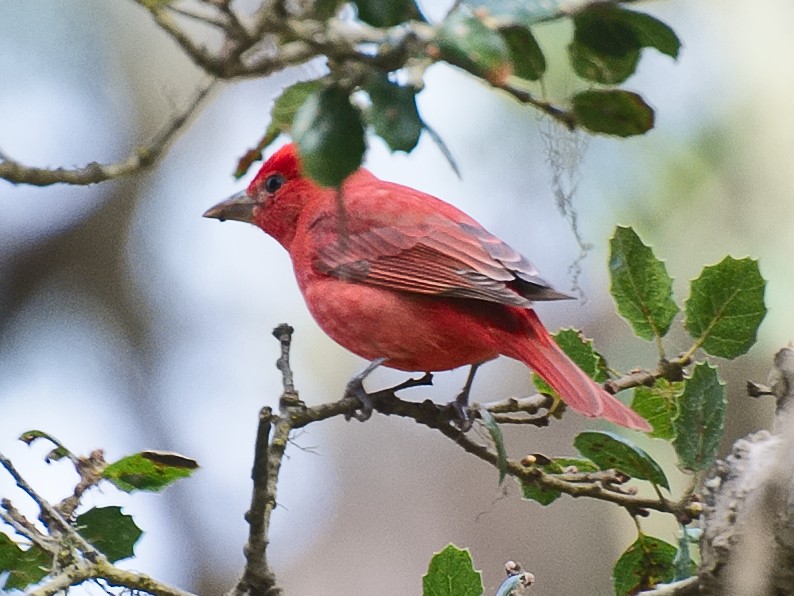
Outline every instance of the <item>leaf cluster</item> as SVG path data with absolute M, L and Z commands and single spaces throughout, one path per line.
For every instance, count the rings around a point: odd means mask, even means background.
M 652 48 L 676 59 L 681 45 L 671 28 L 652 16 L 610 3 L 590 3 L 568 16 L 557 1 L 528 7 L 524 3 L 501 0 L 463 0 L 436 25 L 428 22 L 412 0 L 373 1 L 356 0 L 356 19 L 369 26 L 382 28 L 385 41 L 366 59 L 358 53 L 345 60 L 329 60 L 330 73 L 318 80 L 301 82 L 285 89 L 272 106 L 270 124 L 256 148 L 246 153 L 238 164 L 236 175 L 241 176 L 281 132 L 291 135 L 301 151 L 305 173 L 323 186 L 336 187 L 361 164 L 366 148 L 366 130 L 382 138 L 392 151 L 412 152 L 424 130 L 439 143 L 441 139 L 426 125 L 417 107 L 416 96 L 423 86 L 424 71 L 433 63 L 444 62 L 540 110 L 571 128 L 582 127 L 590 132 L 624 137 L 642 134 L 654 127 L 654 111 L 639 94 L 616 87 L 635 73 L 643 49 Z M 556 103 L 537 98 L 531 91 L 535 85 L 542 91 L 542 81 L 547 69 L 546 57 L 532 30 L 548 21 L 569 18 L 573 24 L 573 37 L 567 49 L 572 71 L 590 87 Z M 330 19 L 341 6 L 341 2 L 324 2 L 319 17 Z

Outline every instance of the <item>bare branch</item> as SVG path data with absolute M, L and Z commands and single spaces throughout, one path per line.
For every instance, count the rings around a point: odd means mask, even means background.
M 136 149 L 125 161 L 109 164 L 101 164 L 94 162 L 83 167 L 74 169 L 59 168 L 53 169 L 26 166 L 5 155 L 0 163 L 0 179 L 4 179 L 14 184 L 27 184 L 37 186 L 47 186 L 60 183 L 78 185 L 88 185 L 122 177 L 146 168 L 154 164 L 175 136 L 198 109 L 217 82 L 213 80 L 201 87 L 183 111 L 175 115 L 148 145 Z
M 91 564 L 80 563 L 69 567 L 38 588 L 29 592 L 27 596 L 53 596 L 71 587 L 92 579 L 101 579 L 111 586 L 127 588 L 131 590 L 142 591 L 157 596 L 195 596 L 190 593 L 168 585 L 143 574 L 120 569 L 105 560 L 95 562 Z
M 18 472 L 10 460 L 0 453 L 0 465 L 6 469 L 18 486 L 34 500 L 40 509 L 42 517 L 50 530 L 53 531 L 52 524 L 57 525 L 59 533 L 67 535 L 91 562 L 107 562 L 106 558 L 80 535 L 49 502 L 42 498 Z

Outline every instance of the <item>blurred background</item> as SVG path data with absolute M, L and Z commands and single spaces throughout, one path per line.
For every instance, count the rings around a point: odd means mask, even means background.
M 91 187 L 15 187 L 0 180 L 0 449 L 46 497 L 57 501 L 71 491 L 77 478 L 68 463 L 44 464 L 45 445 L 25 446 L 15 439 L 26 429 L 47 430 L 77 454 L 103 447 L 109 460 L 144 449 L 174 450 L 198 459 L 202 469 L 159 495 L 91 491 L 85 505 L 122 504 L 145 531 L 134 559 L 123 564 L 200 594 L 219 594 L 231 587 L 242 569 L 254 434 L 259 407 L 277 404 L 282 382 L 274 364 L 279 346 L 269 333 L 281 321 L 296 327 L 291 359 L 300 396 L 311 405 L 336 399 L 363 362 L 328 340 L 307 314 L 282 247 L 254 227 L 202 219 L 202 211 L 248 184 L 231 177 L 237 159 L 260 139 L 272 101 L 287 83 L 319 73 L 316 64 L 264 80 L 224 84 L 154 169 L 126 179 Z M 652 344 L 633 337 L 608 296 L 607 242 L 616 224 L 632 225 L 667 263 L 679 303 L 685 299 L 689 280 L 726 255 L 758 257 L 766 280 L 768 314 L 752 352 L 732 363 L 719 362 L 729 395 L 727 447 L 738 437 L 769 424 L 773 405 L 746 397 L 745 380 L 765 381 L 773 353 L 793 337 L 791 264 L 794 183 L 788 170 L 794 150 L 794 70 L 787 66 L 794 51 L 794 3 L 768 0 L 763 11 L 739 0 L 668 1 L 638 5 L 671 25 L 684 43 L 678 63 L 649 49 L 626 87 L 641 92 L 657 112 L 656 129 L 639 139 L 570 138 L 535 113 L 446 66 L 432 67 L 419 100 L 422 117 L 445 139 L 463 174 L 459 180 L 426 134 L 412 155 L 390 154 L 378 139 L 371 141 L 366 163 L 377 175 L 433 193 L 464 209 L 535 262 L 544 276 L 564 291 L 572 285 L 568 269 L 580 252 L 570 226 L 557 210 L 550 184 L 549 145 L 580 146 L 575 203 L 581 233 L 594 247 L 583 264 L 584 301 L 538 306 L 548 328 L 581 327 L 616 368 L 653 367 L 657 358 Z M 491 595 L 502 579 L 505 560 L 518 560 L 538 578 L 533 595 L 609 594 L 611 565 L 636 536 L 632 519 L 615 506 L 563 497 L 547 508 L 522 500 L 516 483 L 497 486 L 497 472 L 435 433 L 402 419 L 377 416 L 364 424 L 333 419 L 294 436 L 282 472 L 269 554 L 286 594 L 419 594 L 429 558 L 449 542 L 469 548 Z M 150 138 L 198 89 L 202 75 L 139 6 L 126 2 L 28 0 L 0 6 L 0 149 L 29 165 L 64 166 L 119 160 Z M 603 425 L 570 413 L 546 429 L 506 428 L 507 448 L 515 457 L 531 452 L 572 456 L 575 433 Z M 539 26 L 536 31 L 551 63 L 547 86 L 549 98 L 561 96 L 582 85 L 565 69 L 568 23 Z M 530 392 L 528 371 L 503 358 L 481 370 L 472 397 L 481 401 Z M 447 401 L 463 386 L 465 370 L 436 375 L 436 386 L 403 395 Z M 666 443 L 631 436 L 667 466 L 678 495 L 689 479 L 674 471 L 674 455 Z M 0 473 L 0 494 L 33 515 L 34 510 L 5 474 Z M 675 541 L 672 520 L 654 516 L 642 523 L 649 534 Z M 666 345 L 671 355 L 689 346 L 679 319 Z M 403 374 L 381 369 L 368 386 L 385 386 L 405 379 Z M 101 593 L 97 586 L 72 593 Z

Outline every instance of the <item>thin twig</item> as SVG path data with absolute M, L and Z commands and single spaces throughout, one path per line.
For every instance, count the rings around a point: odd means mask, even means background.
M 149 144 L 138 148 L 124 161 L 109 164 L 91 163 L 83 167 L 73 169 L 59 168 L 52 169 L 27 166 L 8 157 L 0 162 L 0 179 L 4 179 L 13 184 L 27 184 L 37 186 L 47 186 L 60 183 L 78 185 L 88 185 L 122 177 L 146 168 L 154 164 L 176 135 L 197 110 L 217 82 L 214 80 L 202 86 L 182 112 L 174 116 Z
M 42 517 L 52 532 L 51 524 L 57 524 L 61 532 L 67 535 L 91 562 L 106 561 L 104 555 L 97 550 L 78 533 L 49 502 L 42 498 L 18 472 L 10 460 L 0 453 L 0 463 L 14 479 L 18 487 L 30 496 L 40 508 Z

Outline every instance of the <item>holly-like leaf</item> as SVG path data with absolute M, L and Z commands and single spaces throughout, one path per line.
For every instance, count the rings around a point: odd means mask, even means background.
M 410 152 L 417 145 L 423 128 L 423 124 L 416 105 L 416 90 L 411 87 L 406 87 L 390 82 L 385 75 L 375 75 L 365 88 L 372 101 L 372 106 L 366 113 L 368 121 L 374 128 L 376 133 L 386 141 L 392 151 L 401 151 Z
M 592 132 L 623 137 L 633 136 L 643 134 L 654 127 L 654 112 L 641 96 L 633 92 L 622 90 L 588 90 L 577 94 L 572 99 L 573 109 L 577 122 Z
M 574 469 L 578 472 L 594 472 L 599 470 L 598 466 L 590 460 L 579 458 L 556 458 L 539 466 L 546 474 L 561 474 L 565 472 L 569 469 Z M 561 496 L 561 492 L 557 490 L 546 487 L 534 482 L 521 480 L 519 483 L 522 490 L 523 498 L 535 501 L 544 506 L 549 505 Z
M 668 440 L 672 440 L 675 436 L 675 432 L 673 420 L 678 414 L 678 399 L 684 385 L 682 382 L 670 382 L 660 378 L 652 387 L 642 386 L 635 388 L 631 407 L 652 425 L 653 430 L 648 434 L 652 437 Z
M 49 569 L 53 562 L 53 556 L 35 545 L 24 550 L 4 533 L 0 532 L 0 592 L 5 593 L 5 590 L 21 590 L 38 582 L 49 574 Z M 8 573 L 5 584 L 2 583 L 2 575 Z
M 546 69 L 546 62 L 545 57 L 537 41 L 528 27 L 516 25 L 499 28 L 500 33 L 506 42 L 515 75 L 528 80 L 538 80 L 544 73 Z
M 134 556 L 134 546 L 142 535 L 142 531 L 135 523 L 132 517 L 121 512 L 121 508 L 117 506 L 111 506 L 91 509 L 76 518 L 77 531 L 90 543 L 106 556 L 109 561 L 113 562 Z
M 507 453 L 505 447 L 503 434 L 500 428 L 489 411 L 485 409 L 481 409 L 480 414 L 484 424 L 489 433 L 494 443 L 497 453 L 497 464 L 499 475 L 499 484 L 501 485 L 507 473 Z
M 465 6 L 461 6 L 448 15 L 437 32 L 435 40 L 439 58 L 468 72 L 496 84 L 504 83 L 512 73 L 512 69 L 509 50 L 502 36 L 487 26 Z
M 420 14 L 413 0 L 352 0 L 357 9 L 359 19 L 367 23 L 376 27 L 392 27 L 413 19 L 420 19 Z
M 441 551 L 435 554 L 430 562 L 427 573 L 423 577 L 423 596 L 481 596 L 483 592 L 483 586 L 480 573 L 474 569 L 470 552 L 466 549 L 460 549 L 450 544 Z
M 636 541 L 623 553 L 614 566 L 613 573 L 614 586 L 616 596 L 629 596 L 652 588 L 659 583 L 669 583 L 675 575 L 674 560 L 676 553 L 676 548 L 660 539 L 640 534 Z
M 292 135 L 302 159 L 303 172 L 321 185 L 338 188 L 347 177 L 359 168 L 366 148 L 363 126 L 360 111 L 351 104 L 348 90 L 336 85 L 331 85 L 310 95 L 296 113 L 292 125 Z
M 757 261 L 749 258 L 737 259 L 727 256 L 718 265 L 704 267 L 700 276 L 691 282 L 690 295 L 685 304 L 686 319 L 685 326 L 690 334 L 706 352 L 715 356 L 733 358 L 746 353 L 755 342 L 758 329 L 767 311 L 764 302 L 765 281 L 761 276 Z
M 147 451 L 128 456 L 108 465 L 103 472 L 103 477 L 110 481 L 117 487 L 126 492 L 131 492 L 135 490 L 158 491 L 179 479 L 190 476 L 198 466 L 197 461 L 175 453 L 151 451 Z
M 650 455 L 627 439 L 614 433 L 602 431 L 588 431 L 580 433 L 575 439 L 573 444 L 581 454 L 595 463 L 601 470 L 616 469 L 636 479 L 646 480 L 669 490 L 669 483 L 662 468 Z
M 673 319 L 679 310 L 672 298 L 672 279 L 668 274 L 664 263 L 655 256 L 651 248 L 643 243 L 632 228 L 618 226 L 610 242 L 609 268 L 611 280 L 610 291 L 617 305 L 618 311 L 631 325 L 634 331 L 638 336 L 649 340 L 666 335 Z
M 601 383 L 608 379 L 605 361 L 601 355 L 595 350 L 592 340 L 584 337 L 579 329 L 565 328 L 552 335 L 555 341 L 570 358 L 587 374 L 597 382 Z M 555 391 L 539 376 L 533 372 L 533 382 L 537 391 L 549 395 L 556 395 Z
M 683 468 L 697 472 L 707 469 L 714 461 L 724 429 L 724 422 L 727 400 L 724 384 L 720 381 L 716 369 L 706 362 L 696 364 L 690 378 L 686 379 L 683 392 L 679 399 L 679 415 L 674 421 L 675 437 L 674 444 L 680 463 Z
M 267 128 L 265 134 L 259 142 L 256 147 L 247 151 L 239 161 L 234 174 L 237 179 L 246 174 L 253 163 L 262 159 L 262 152 L 283 133 L 290 134 L 294 117 L 297 111 L 310 95 L 319 91 L 325 83 L 324 78 L 296 83 L 284 89 L 281 94 L 274 102 L 270 115 L 270 123 Z

